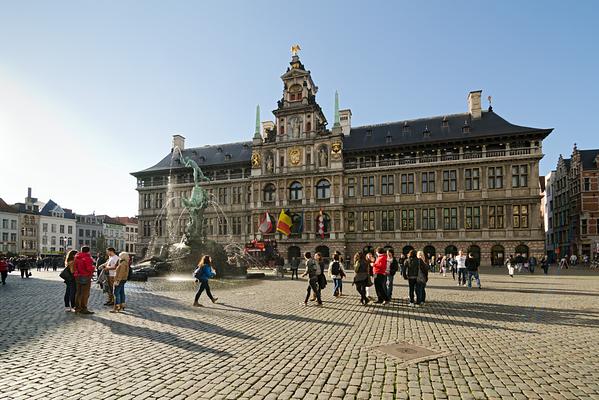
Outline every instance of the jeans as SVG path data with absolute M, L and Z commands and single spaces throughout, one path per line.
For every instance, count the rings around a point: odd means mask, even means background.
M 125 297 L 125 285 L 126 281 L 120 281 L 118 285 L 114 285 L 114 293 L 115 305 L 117 305 L 122 304 L 126 302 Z
M 73 280 L 71 281 L 67 281 L 65 282 L 66 286 L 64 297 L 64 301 L 65 307 L 70 308 L 75 308 L 76 286 L 75 281 Z
M 380 303 L 390 300 L 388 298 L 386 284 L 387 280 L 387 276 L 383 274 L 376 274 L 375 276 L 374 283 L 377 296 L 377 302 Z
M 291 269 L 291 279 L 293 280 L 294 275 L 296 279 L 300 279 L 298 277 L 298 269 Z
M 309 281 L 309 285 L 307 289 L 307 295 L 306 293 L 305 303 L 307 303 L 309 299 L 311 291 L 314 291 L 318 304 L 322 304 L 320 287 L 318 282 L 318 278 L 311 278 Z
M 21 278 L 29 278 L 29 273 L 28 269 L 20 269 Z
M 476 280 L 477 286 L 480 287 L 481 287 L 480 278 L 479 280 L 479 275 L 478 271 L 468 271 L 468 286 L 469 288 L 472 287 L 472 278 L 474 277 Z
M 337 295 L 342 293 L 342 279 L 340 278 L 333 278 L 333 282 L 334 286 L 333 291 L 333 296 Z
M 416 304 L 421 304 L 425 303 L 426 297 L 426 293 L 425 286 L 426 288 L 426 283 L 422 283 L 416 282 L 416 288 L 415 286 L 416 292 L 417 300 Z
M 466 272 L 467 272 L 465 268 L 459 268 L 458 270 L 457 268 L 458 276 L 458 283 L 465 285 L 466 283 Z
M 387 278 L 386 284 L 387 296 L 389 300 L 390 300 L 392 296 L 393 284 L 394 276 L 392 275 L 388 275 Z
M 8 273 L 8 271 L 2 271 L 1 273 L 0 271 L 1 281 L 3 285 L 5 284 Z
M 210 299 L 210 300 L 214 301 L 214 297 L 212 296 L 210 288 L 208 282 L 208 280 L 200 280 L 200 285 L 195 295 L 195 299 L 194 302 L 197 303 L 203 291 L 205 290 L 207 295 Z
M 410 303 L 414 303 L 415 292 L 416 288 L 417 282 L 416 278 L 412 279 L 408 279 L 409 287 L 409 295 Z
M 356 289 L 359 294 L 360 294 L 361 298 L 361 302 L 362 304 L 366 304 L 369 300 L 367 296 L 366 295 L 366 287 L 367 281 L 365 280 L 363 281 L 355 282 Z

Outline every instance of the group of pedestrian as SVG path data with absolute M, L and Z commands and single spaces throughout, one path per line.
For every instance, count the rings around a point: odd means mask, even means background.
M 96 270 L 89 246 L 83 246 L 80 252 L 73 250 L 68 252 L 64 262 L 65 266 L 60 275 L 66 285 L 64 297 L 65 311 L 83 314 L 94 314 L 88 308 L 88 303 L 93 275 Z M 116 313 L 125 309 L 125 284 L 129 276 L 130 266 L 130 258 L 128 253 L 122 251 L 117 257 L 115 248 L 109 248 L 107 252 L 109 257 L 107 262 L 100 266 L 100 275 L 104 274 L 107 278 L 103 283 L 103 288 L 109 288 L 109 296 L 105 305 L 113 306 L 112 313 Z

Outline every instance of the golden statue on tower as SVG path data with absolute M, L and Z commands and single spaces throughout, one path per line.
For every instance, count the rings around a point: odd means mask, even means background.
M 291 52 L 293 56 L 296 56 L 297 54 L 301 49 L 299 45 L 300 44 L 295 44 L 291 46 Z

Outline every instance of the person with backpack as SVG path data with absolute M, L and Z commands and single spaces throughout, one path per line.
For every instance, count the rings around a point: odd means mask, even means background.
M 366 288 L 370 279 L 368 272 L 369 266 L 365 258 L 363 253 L 357 252 L 354 256 L 353 260 L 354 264 L 354 284 L 358 293 L 359 293 L 361 298 L 360 301 L 362 305 L 367 305 L 370 300 L 366 294 Z
M 409 290 L 409 299 L 410 301 L 408 305 L 410 307 L 415 307 L 415 297 L 417 280 L 419 272 L 419 261 L 416 257 L 416 251 L 411 249 L 405 262 L 404 271 L 404 279 L 408 280 Z M 420 299 L 417 299 L 418 303 Z
M 207 295 L 213 303 L 217 302 L 218 298 L 213 296 L 210 289 L 209 284 L 209 279 L 215 278 L 216 273 L 212 266 L 211 267 L 212 261 L 210 255 L 204 255 L 200 260 L 198 264 L 196 269 L 194 270 L 193 275 L 200 284 L 197 291 L 195 295 L 193 306 L 196 307 L 202 307 L 202 305 L 198 302 L 201 295 L 205 289 Z
M 65 281 L 66 287 L 64 297 L 65 312 L 75 312 L 76 310 L 75 302 L 76 294 L 76 285 L 74 276 L 75 268 L 75 257 L 78 252 L 75 250 L 70 250 L 65 258 L 65 266 L 64 270 L 60 273 L 60 277 Z
M 394 277 L 399 269 L 399 265 L 398 261 L 394 256 L 394 251 L 391 249 L 387 249 L 387 257 L 388 271 L 386 285 L 387 294 L 388 300 L 391 300 L 392 296 Z
M 311 292 L 314 292 L 316 297 L 318 306 L 322 306 L 321 293 L 319 282 L 319 278 L 322 273 L 322 271 L 317 261 L 313 259 L 310 252 L 305 252 L 304 256 L 305 262 L 306 267 L 302 277 L 308 276 L 308 282 L 307 293 L 303 304 L 307 307 Z
M 333 291 L 333 297 L 342 297 L 342 281 L 345 276 L 345 272 L 341 263 L 339 254 L 335 253 L 329 267 L 329 272 L 333 281 L 334 286 Z
M 126 252 L 121 252 L 119 255 L 119 261 L 115 270 L 115 276 L 113 285 L 114 291 L 114 308 L 109 312 L 113 313 L 117 313 L 125 309 L 125 284 L 129 278 L 130 266 L 130 255 Z
M 467 285 L 468 289 L 472 287 L 472 278 L 474 277 L 476 281 L 478 288 L 481 289 L 481 285 L 478 271 L 480 263 L 478 259 L 474 257 L 473 253 L 469 253 L 465 263 L 467 271 L 468 276 Z

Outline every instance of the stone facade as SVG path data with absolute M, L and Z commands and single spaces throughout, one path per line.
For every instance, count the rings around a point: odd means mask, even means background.
M 539 162 L 542 157 L 542 141 L 552 130 L 511 125 L 491 109 L 481 110 L 481 91 L 472 91 L 468 97 L 468 112 L 421 119 L 357 127 L 351 126 L 351 110 L 336 110 L 332 129 L 326 129 L 327 121 L 316 99 L 317 86 L 295 54 L 287 71 L 282 75 L 283 95 L 274 112 L 274 120 L 259 124 L 251 142 L 186 149 L 183 137 L 177 134 L 170 154 L 155 166 L 132 174 L 138 178 L 140 249 L 156 248 L 183 235 L 186 218 L 180 203 L 181 196 L 188 196 L 192 186 L 191 172 L 177 165 L 177 151 L 193 157 L 211 181 L 205 184 L 218 209 L 207 209 L 205 216 L 207 236 L 218 241 L 244 243 L 256 238 L 276 238 L 282 256 L 298 255 L 306 251 L 321 251 L 327 255 L 337 249 L 349 258 L 351 254 L 367 247 L 390 246 L 398 252 L 414 247 L 432 253 L 454 252 L 459 249 L 470 250 L 480 255 L 483 264 L 501 264 L 506 256 L 518 252 L 539 256 L 544 253 L 543 221 L 540 210 Z M 257 229 L 268 213 L 275 223 L 281 210 L 288 210 L 294 221 L 290 237 Z M 325 229 L 318 229 L 322 221 Z

